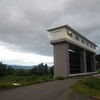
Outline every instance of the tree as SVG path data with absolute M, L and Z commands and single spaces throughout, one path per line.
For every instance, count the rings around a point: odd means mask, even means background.
M 49 74 L 48 67 L 46 63 L 44 66 L 44 75 L 45 75 Z
M 35 67 L 33 68 L 29 71 L 29 75 L 38 75 L 37 71 L 38 69 L 39 68 Z
M 44 66 L 42 62 L 41 64 L 39 64 L 37 68 L 38 68 L 37 73 L 39 75 L 43 75 L 44 73 Z
M 29 74 L 28 70 L 22 69 L 16 69 L 16 75 L 19 76 L 28 76 Z
M 3 65 L 1 61 L 0 63 L 0 77 L 6 76 L 5 75 L 7 66 L 4 64 Z
M 13 75 L 15 71 L 15 69 L 11 67 L 7 67 L 6 71 L 6 75 Z
M 33 68 L 29 71 L 29 75 L 45 75 L 49 74 L 49 72 L 47 64 L 43 65 L 45 64 L 41 63 L 39 65 Z
M 54 75 L 54 66 L 50 67 L 49 71 L 51 75 Z

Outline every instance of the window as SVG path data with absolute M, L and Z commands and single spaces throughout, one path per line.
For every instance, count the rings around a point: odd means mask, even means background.
M 95 46 L 92 48 L 96 49 Z
M 85 41 L 82 39 L 81 40 L 81 41 L 84 45 Z
M 92 48 L 92 45 L 89 46 Z
M 79 41 L 79 37 L 75 35 L 75 39 Z
M 89 46 L 89 44 L 90 43 L 86 42 L 86 45 Z
M 67 36 L 68 34 L 71 38 L 73 35 L 71 31 L 67 31 Z

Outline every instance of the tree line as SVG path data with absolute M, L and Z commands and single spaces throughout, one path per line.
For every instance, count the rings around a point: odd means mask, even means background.
M 48 65 L 46 64 L 41 63 L 33 68 L 31 69 L 18 69 L 12 68 L 12 67 L 2 63 L 1 61 L 0 63 L 0 77 L 11 75 L 22 76 L 26 76 L 37 75 L 41 76 L 42 75 L 53 75 L 54 73 L 54 69 L 53 65 L 52 67 L 48 67 Z

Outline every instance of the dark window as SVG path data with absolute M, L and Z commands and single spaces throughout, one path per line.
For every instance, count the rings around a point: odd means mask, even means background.
M 67 31 L 67 36 L 68 34 L 71 38 L 73 35 L 71 31 Z
M 79 41 L 79 37 L 75 35 L 75 39 Z
M 81 41 L 84 45 L 85 41 L 82 39 L 81 40 Z
M 93 48 L 95 49 L 95 45 Z
M 86 42 L 86 45 L 89 46 L 89 44 L 90 43 Z
M 92 45 L 89 46 L 92 48 Z

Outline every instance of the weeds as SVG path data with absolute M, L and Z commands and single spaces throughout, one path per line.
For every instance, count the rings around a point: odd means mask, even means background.
M 67 78 L 59 76 L 54 79 L 56 80 L 63 80 Z
M 32 84 L 45 82 L 52 81 L 53 80 L 53 76 L 51 75 L 49 75 L 45 76 L 47 75 L 43 76 L 39 76 L 35 75 L 33 76 L 11 76 L 1 77 L 0 80 L 0 89 L 3 89 L 10 88 L 23 86 Z M 14 84 L 21 84 L 19 85 L 12 85 Z
M 77 92 L 83 93 L 84 94 L 93 96 L 100 97 L 100 79 L 98 78 L 93 77 L 89 77 L 82 80 L 79 80 L 76 84 L 72 86 L 72 89 Z

